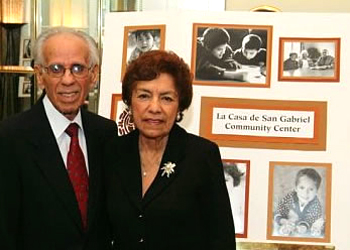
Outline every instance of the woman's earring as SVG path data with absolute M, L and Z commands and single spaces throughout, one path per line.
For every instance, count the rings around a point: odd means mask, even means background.
M 183 117 L 183 114 L 180 110 L 177 114 L 176 118 L 176 122 L 178 122 L 182 121 Z
M 129 122 L 133 123 L 134 122 L 133 117 L 132 109 L 130 108 L 128 108 L 128 110 Z

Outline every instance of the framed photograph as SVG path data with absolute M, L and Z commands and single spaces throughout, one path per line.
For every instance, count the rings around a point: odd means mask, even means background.
M 123 78 L 125 71 L 127 65 L 138 57 L 138 56 L 147 51 L 154 50 L 163 50 L 165 45 L 165 25 L 149 25 L 145 26 L 124 26 L 124 35 L 122 65 L 121 73 L 121 77 Z
M 249 195 L 249 188 L 250 166 L 250 161 L 246 160 L 241 160 L 223 159 L 223 165 L 225 177 L 226 185 L 228 190 L 234 222 L 236 235 L 237 238 L 247 238 L 248 213 Z
M 194 77 L 194 84 L 203 85 L 230 86 L 259 87 L 270 87 L 271 58 L 272 38 L 272 26 L 248 25 L 220 24 L 209 24 L 193 23 L 192 53 L 192 59 L 191 66 Z
M 21 77 L 23 76 L 19 77 L 19 81 L 18 96 L 19 97 L 25 98 L 30 97 L 31 93 L 31 82 L 30 77 Z
M 110 119 L 114 120 L 117 124 L 118 128 L 118 134 L 119 136 L 127 134 L 135 129 L 135 126 L 133 122 L 132 123 L 132 118 L 129 110 L 122 100 L 122 95 L 120 94 L 112 94 L 111 110 Z
M 267 229 L 267 238 L 276 240 L 299 241 L 322 242 L 330 242 L 331 214 L 331 193 L 332 169 L 330 163 L 283 162 L 270 162 L 269 185 L 269 199 Z
M 23 42 L 23 59 L 26 59 L 31 58 L 31 40 L 29 39 L 24 39 Z
M 278 77 L 279 81 L 292 81 L 335 82 L 339 82 L 340 72 L 340 38 L 280 38 L 279 69 Z

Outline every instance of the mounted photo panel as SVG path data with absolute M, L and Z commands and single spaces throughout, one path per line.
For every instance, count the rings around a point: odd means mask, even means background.
M 271 58 L 272 38 L 272 26 L 248 25 L 220 24 L 207 24 L 193 23 L 192 53 L 192 71 L 194 75 L 194 84 L 203 85 L 226 86 L 257 87 L 270 87 Z
M 223 164 L 226 184 L 229 195 L 231 206 L 234 222 L 236 237 L 239 238 L 247 238 L 248 224 L 248 216 L 249 194 L 250 165 L 250 161 L 246 160 L 228 159 L 223 159 Z
M 331 214 L 331 195 L 332 171 L 331 164 L 327 163 L 288 162 L 287 162 L 270 162 L 269 189 L 268 222 L 267 220 L 267 238 L 275 240 L 301 241 L 320 242 L 330 242 Z
M 340 74 L 340 38 L 280 38 L 279 68 L 278 75 L 278 81 L 294 81 L 317 82 L 339 82 Z
M 126 66 L 134 60 L 140 55 L 145 52 L 153 50 L 163 50 L 165 45 L 165 25 L 148 25 L 144 26 L 125 26 L 124 29 L 123 54 L 122 60 L 121 79 L 123 78 L 126 68 Z

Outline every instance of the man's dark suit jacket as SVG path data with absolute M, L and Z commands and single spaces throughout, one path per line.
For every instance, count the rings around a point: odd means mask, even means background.
M 176 164 L 174 173 L 170 174 L 169 178 L 163 174 L 161 168 L 154 181 L 142 199 L 140 159 L 138 144 L 139 131 L 137 130 L 113 142 L 107 149 L 106 178 L 106 188 L 108 213 L 112 224 L 115 250 L 134 250 L 138 249 L 155 250 L 177 250 L 181 249 L 198 250 L 235 250 L 235 234 L 231 209 L 225 182 L 220 154 L 217 145 L 203 138 L 188 133 L 176 124 L 171 130 L 166 148 L 162 159 L 160 168 L 169 162 Z
M 0 249 L 9 250 L 17 249 L 22 250 L 98 250 L 109 249 L 110 237 L 102 192 L 102 168 L 101 164 L 103 149 L 107 140 L 116 135 L 117 128 L 115 122 L 106 119 L 82 109 L 82 119 L 87 145 L 89 168 L 88 230 L 84 233 L 81 224 L 80 213 L 73 189 L 55 138 L 45 113 L 42 101 L 39 101 L 32 109 L 0 123 Z

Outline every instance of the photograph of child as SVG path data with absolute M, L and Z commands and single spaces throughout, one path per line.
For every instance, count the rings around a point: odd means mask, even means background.
M 194 24 L 195 34 L 193 42 L 194 49 L 192 62 L 195 76 L 194 83 L 201 83 L 211 81 L 226 83 L 235 82 L 242 83 L 251 83 L 266 84 L 267 49 L 269 29 L 251 29 L 248 27 L 242 27 L 236 28 L 234 25 L 230 26 L 206 26 Z
M 223 28 L 216 28 L 214 27 L 205 29 L 202 35 L 197 38 L 197 47 L 196 70 L 196 77 L 200 79 L 214 80 L 225 79 L 225 70 L 232 70 L 234 71 L 240 68 L 240 66 L 233 58 L 233 50 L 230 44 L 231 38 L 227 30 Z
M 326 169 L 319 167 L 314 167 L 282 166 L 276 165 L 274 171 L 274 203 L 273 218 L 273 235 L 278 236 L 299 237 L 320 238 L 324 238 L 326 220 L 324 211 L 325 205 L 325 183 Z
M 148 51 L 161 49 L 160 48 L 160 29 L 141 29 L 129 32 L 128 41 L 128 52 L 127 59 L 128 57 L 127 63 L 129 64 L 130 63 L 143 53 Z
M 237 238 L 240 235 L 246 235 L 247 230 L 245 227 L 247 218 L 245 218 L 246 210 L 246 205 L 249 202 L 246 199 L 248 191 L 249 173 L 249 162 L 237 162 L 233 160 L 223 160 L 223 164 L 226 183 L 227 188 L 229 195 L 233 217 L 234 219 L 235 231 Z

